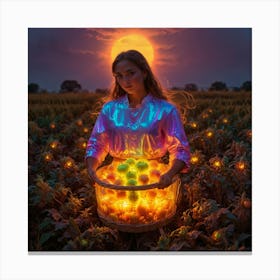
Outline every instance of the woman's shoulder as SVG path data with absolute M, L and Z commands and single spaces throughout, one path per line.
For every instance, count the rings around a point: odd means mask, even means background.
M 119 97 L 116 99 L 108 101 L 105 103 L 104 104 L 102 110 L 103 111 L 107 111 L 118 106 L 122 105 L 125 101 L 125 97 L 124 96 L 120 96 L 122 97 Z
M 153 102 L 163 110 L 169 112 L 173 111 L 171 110 L 176 110 L 177 108 L 174 104 L 167 100 L 161 98 L 155 97 L 153 96 L 152 98 Z

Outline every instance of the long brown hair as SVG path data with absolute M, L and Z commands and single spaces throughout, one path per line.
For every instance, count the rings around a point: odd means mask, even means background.
M 142 72 L 146 74 L 146 77 L 144 81 L 145 91 L 158 98 L 163 99 L 167 99 L 163 92 L 162 88 L 159 82 L 155 77 L 146 59 L 139 51 L 135 50 L 127 50 L 129 51 L 120 52 L 115 59 L 112 64 L 112 73 L 115 73 L 115 69 L 118 63 L 124 60 L 128 60 L 129 61 L 139 68 Z M 126 94 L 126 93 L 120 86 L 115 78 L 114 84 L 110 93 L 110 99 L 116 99 Z
M 142 72 L 146 74 L 146 77 L 144 81 L 145 91 L 158 98 L 166 100 L 175 105 L 179 109 L 183 122 L 186 122 L 186 113 L 187 109 L 191 109 L 195 108 L 195 103 L 192 95 L 186 91 L 180 91 L 164 90 L 161 86 L 159 82 L 154 75 L 146 59 L 139 51 L 135 50 L 130 50 L 119 53 L 116 57 L 112 64 L 112 73 L 115 74 L 115 69 L 118 63 L 124 60 L 128 60 L 139 68 Z M 109 93 L 103 100 L 104 103 L 108 101 L 114 100 L 118 98 L 127 94 L 120 86 L 115 77 L 114 83 Z

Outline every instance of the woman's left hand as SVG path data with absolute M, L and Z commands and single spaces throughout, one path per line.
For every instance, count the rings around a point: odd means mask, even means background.
M 168 187 L 172 182 L 172 176 L 168 173 L 163 174 L 160 178 L 159 183 L 159 184 L 158 188 L 162 189 Z

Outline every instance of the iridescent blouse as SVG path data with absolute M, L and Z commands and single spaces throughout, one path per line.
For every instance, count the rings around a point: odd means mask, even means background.
M 164 100 L 154 97 L 149 93 L 137 108 L 130 108 L 128 99 L 126 95 L 112 101 L 105 103 L 97 119 L 88 142 L 86 152 L 86 157 L 96 157 L 100 165 L 108 153 L 115 158 L 126 159 L 131 157 L 136 158 L 157 159 L 163 156 L 169 151 L 170 160 L 175 159 L 179 159 L 186 163 L 186 168 L 189 164 L 190 153 L 189 150 L 189 144 L 178 112 L 175 106 Z

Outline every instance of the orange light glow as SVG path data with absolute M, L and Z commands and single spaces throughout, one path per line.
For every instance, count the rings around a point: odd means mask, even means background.
M 207 137 L 210 138 L 213 136 L 213 132 L 212 131 L 208 131 L 206 134 Z
M 45 154 L 45 158 L 44 156 L 45 161 L 49 161 L 48 162 L 52 160 L 53 156 L 52 158 L 52 154 L 49 153 Z
M 58 145 L 58 141 L 54 141 L 50 143 L 50 147 L 53 149 L 56 149 Z
M 84 127 L 83 130 L 84 133 L 88 133 L 89 131 L 90 130 L 86 127 Z
M 82 143 L 82 148 L 86 148 L 87 147 L 87 143 L 85 142 Z
M 55 123 L 51 123 L 50 126 L 51 129 L 55 129 L 56 127 Z
M 76 121 L 77 126 L 82 126 L 83 125 L 83 121 L 80 119 Z
M 154 50 L 152 45 L 144 36 L 137 34 L 132 34 L 120 38 L 116 40 L 113 44 L 111 51 L 111 56 L 112 62 L 118 54 L 123 51 L 126 51 L 132 49 L 138 50 L 140 52 L 144 55 L 150 65 L 151 65 L 154 59 Z
M 71 168 L 73 166 L 73 162 L 69 160 L 65 162 L 64 167 L 67 168 Z
M 223 118 L 223 123 L 226 124 L 228 123 L 228 119 L 227 118 Z
M 194 164 L 198 163 L 199 159 L 197 156 L 192 156 L 190 161 L 191 161 L 192 164 Z
M 175 213 L 176 209 L 176 203 L 178 187 L 178 181 L 176 181 L 164 189 L 133 190 L 118 190 L 110 189 L 97 185 L 96 188 L 96 193 L 99 213 L 104 217 L 112 222 L 128 224 L 149 224 L 169 217 Z M 153 160 L 152 161 L 128 159 L 127 161 L 117 162 L 113 161 L 111 165 L 102 167 L 96 172 L 99 179 L 110 184 L 117 185 L 117 182 L 123 185 L 128 185 L 135 186 L 155 183 L 159 181 L 159 176 L 153 172 L 156 165 L 160 175 L 163 174 L 171 167 Z M 145 176 L 143 175 L 147 175 L 148 181 L 144 180 Z
M 236 169 L 241 170 L 241 171 L 245 169 L 245 163 L 241 161 L 239 162 L 237 162 L 236 165 Z
M 221 166 L 221 162 L 217 160 L 213 162 L 213 166 L 217 168 L 220 168 Z
M 197 126 L 198 126 L 196 122 L 192 122 L 191 125 L 192 128 L 197 128 Z

